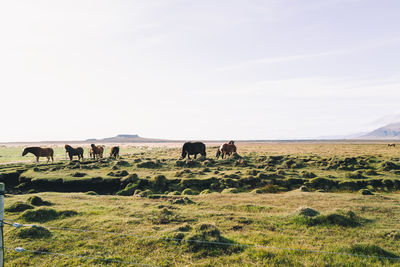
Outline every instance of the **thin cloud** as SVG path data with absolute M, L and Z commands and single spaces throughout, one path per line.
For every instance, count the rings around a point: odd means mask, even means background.
M 400 43 L 400 36 L 395 38 L 387 39 L 375 41 L 370 42 L 356 46 L 324 52 L 316 53 L 305 54 L 285 56 L 275 57 L 269 57 L 252 60 L 242 62 L 222 67 L 216 69 L 217 72 L 221 72 L 235 70 L 250 68 L 265 64 L 270 64 L 292 62 L 297 61 L 308 60 L 318 58 L 349 54 L 376 48 Z

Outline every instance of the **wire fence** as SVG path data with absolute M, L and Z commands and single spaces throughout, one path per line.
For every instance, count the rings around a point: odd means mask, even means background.
M 346 256 L 352 257 L 369 258 L 392 260 L 400 260 L 400 257 L 393 257 L 374 255 L 354 254 L 354 253 L 331 251 L 325 251 L 308 249 L 280 247 L 256 244 L 247 244 L 212 241 L 187 239 L 174 238 L 170 237 L 160 237 L 160 241 L 171 241 L 191 243 L 225 246 L 232 246 L 246 248 L 251 248 L 275 250 L 286 251 L 309 253 L 324 254 Z M 28 227 L 41 227 L 49 229 L 64 231 L 87 233 L 93 233 L 107 235 L 105 234 L 111 235 L 140 238 L 144 240 L 149 239 L 155 239 L 154 235 L 146 234 L 121 233 L 115 232 L 96 230 L 89 230 L 83 229 L 48 226 L 32 224 L 22 224 L 18 223 L 13 220 L 4 219 L 3 224 L 17 228 Z M 111 262 L 144 266 L 156 266 L 154 265 L 142 264 L 142 263 L 126 261 L 85 256 L 67 254 L 43 251 L 31 250 L 20 247 L 13 248 L 5 247 L 3 248 L 20 252 L 27 252 L 39 254 L 45 254 L 57 256 L 72 257 L 88 260 L 95 260 L 107 262 Z

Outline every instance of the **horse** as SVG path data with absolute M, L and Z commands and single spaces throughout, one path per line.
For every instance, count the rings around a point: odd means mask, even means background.
M 225 143 L 220 146 L 217 151 L 216 156 L 217 160 L 218 159 L 220 155 L 222 159 L 223 159 L 225 155 L 232 155 L 237 152 L 237 149 L 235 145 L 234 146 L 234 141 L 230 141 L 227 143 Z
M 104 148 L 101 146 L 97 146 L 93 144 L 91 144 L 91 147 L 93 159 L 96 159 L 96 155 L 98 159 L 103 157 Z
M 115 146 L 111 148 L 110 157 L 114 157 L 115 158 L 119 157 L 119 151 L 121 149 L 117 146 Z
M 392 143 L 388 144 L 388 147 L 395 147 L 397 145 L 395 143 Z
M 200 142 L 185 142 L 182 148 L 182 152 L 181 159 L 184 159 L 186 156 L 187 154 L 188 159 L 190 159 L 190 155 L 194 155 L 194 159 L 196 159 L 197 155 L 198 154 L 202 154 L 200 155 L 206 157 L 206 147 L 204 143 Z
M 37 165 L 39 161 L 39 157 L 46 157 L 47 159 L 47 164 L 49 161 L 51 157 L 53 163 L 54 161 L 54 157 L 53 159 L 54 152 L 52 148 L 31 147 L 30 147 L 28 147 L 24 149 L 22 153 L 22 156 L 24 156 L 28 153 L 31 153 L 35 155 L 36 157 L 36 163 Z
M 73 156 L 78 156 L 78 160 L 79 160 L 83 159 L 84 149 L 82 147 L 74 148 L 69 145 L 65 145 L 65 149 L 69 156 L 71 162 L 73 160 Z

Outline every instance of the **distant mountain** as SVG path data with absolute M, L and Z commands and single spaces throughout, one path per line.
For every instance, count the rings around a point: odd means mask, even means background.
M 400 140 L 400 122 L 396 122 L 398 123 L 392 123 L 385 126 L 379 128 L 373 131 L 359 137 L 359 139 L 375 139 L 386 140 L 396 139 Z
M 171 142 L 172 140 L 163 139 L 143 138 L 136 134 L 132 135 L 126 134 L 121 134 L 114 137 L 105 138 L 101 139 L 89 139 L 85 140 L 85 142 L 89 142 L 108 143 L 127 143 L 146 142 Z

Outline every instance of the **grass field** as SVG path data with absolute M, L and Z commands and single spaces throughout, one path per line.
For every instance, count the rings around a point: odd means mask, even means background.
M 26 227 L 18 229 L 5 225 L 5 246 L 13 248 L 19 246 L 29 250 L 168 266 L 181 265 L 215 266 L 255 265 L 292 266 L 400 266 L 400 260 L 390 259 L 400 257 L 400 173 L 399 150 L 380 144 L 339 144 L 270 143 L 266 144 L 238 144 L 239 157 L 221 160 L 214 160 L 216 147 L 208 146 L 207 158 L 190 161 L 179 160 L 180 152 L 177 147 L 125 147 L 119 160 L 105 159 L 100 161 L 62 162 L 64 152 L 60 149 L 56 151 L 58 161 L 53 164 L 33 164 L 33 157 L 29 158 L 30 162 L 21 162 L 20 147 L 0 147 L 0 157 L 14 163 L 0 165 L 0 179 L 6 183 L 7 194 L 6 201 L 6 218 L 23 223 L 47 226 L 47 229 Z M 130 265 L 121 263 L 107 263 L 97 260 L 24 252 L 6 251 L 6 263 L 10 266 L 91 266 L 96 265 L 119 266 Z M 99 231 L 103 232 L 82 232 L 54 229 L 49 226 Z M 296 249 L 344 253 L 331 254 L 291 250 Z M 49 203 L 34 203 L 31 196 L 38 196 Z M 374 256 L 368 257 L 345 255 L 345 253 Z M 261 245 L 256 247 L 246 247 L 239 244 Z M 25 205 L 30 202 L 36 205 Z

